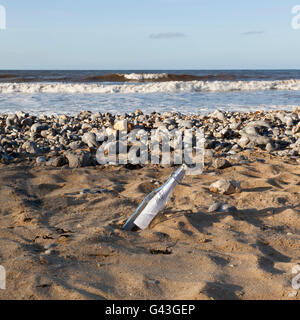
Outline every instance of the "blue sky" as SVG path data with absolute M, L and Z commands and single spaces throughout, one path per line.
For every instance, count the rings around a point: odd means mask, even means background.
M 248 1 L 226 0 L 69 0 L 0 0 L 0 5 L 5 6 L 7 13 L 7 30 L 0 32 L 0 69 L 245 69 L 300 68 L 300 30 L 292 30 L 291 25 L 292 15 L 291 10 L 294 5 L 300 4 L 300 0 L 254 0 Z

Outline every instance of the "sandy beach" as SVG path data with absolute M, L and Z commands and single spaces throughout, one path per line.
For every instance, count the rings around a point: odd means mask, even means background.
M 0 291 L 0 299 L 299 299 L 291 286 L 293 266 L 299 263 L 300 227 L 299 217 L 300 171 L 298 162 L 269 156 L 264 152 L 245 152 L 250 163 L 244 164 L 235 163 L 232 167 L 221 170 L 212 169 L 207 159 L 205 172 L 202 176 L 186 177 L 185 184 L 178 186 L 164 214 L 152 229 L 140 232 L 124 232 L 121 227 L 147 193 L 156 188 L 154 181 L 164 182 L 171 172 L 171 168 L 146 167 L 142 169 L 132 170 L 124 168 L 41 168 L 31 164 L 1 165 L 0 170 L 1 187 L 0 196 L 1 205 L 0 214 L 0 262 L 7 269 L 7 291 Z M 240 180 L 242 191 L 231 195 L 219 195 L 209 191 L 209 185 L 221 178 Z M 209 207 L 216 201 L 221 201 L 237 208 L 236 212 L 208 212 Z M 81 193 L 83 189 L 98 190 L 102 193 Z
M 222 112 L 218 110 L 206 116 L 192 115 L 188 116 L 172 113 L 145 115 L 138 109 L 135 114 L 119 115 L 84 112 L 75 117 L 64 116 L 56 117 L 35 117 L 21 112 L 1 116 L 0 211 L 0 263 L 6 270 L 6 290 L 0 290 L 0 299 L 193 299 L 299 299 L 299 292 L 294 288 L 297 275 L 293 272 L 299 263 L 300 225 L 299 111 L 289 112 L 252 113 Z M 148 193 L 162 185 L 177 167 L 173 165 L 99 165 L 95 158 L 97 147 L 104 143 L 101 137 L 106 132 L 116 136 L 125 128 L 143 128 L 149 132 L 163 126 L 165 130 L 192 128 L 192 130 L 202 129 L 205 137 L 205 161 L 203 174 L 186 176 L 183 184 L 177 186 L 166 208 L 149 228 L 143 231 L 127 232 L 121 228 Z

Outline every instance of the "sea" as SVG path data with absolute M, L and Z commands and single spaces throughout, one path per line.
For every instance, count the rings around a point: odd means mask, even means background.
M 133 112 L 138 109 L 146 113 L 157 112 L 161 113 L 173 111 L 180 112 L 184 114 L 206 114 L 218 109 L 228 111 L 291 110 L 300 107 L 300 70 L 104 70 L 91 70 L 87 71 L 77 70 L 60 71 L 54 70 L 33 71 L 27 70 L 0 70 L 0 113 L 10 114 L 20 110 L 36 115 L 46 114 L 51 115 L 74 115 L 86 110 L 93 112 L 120 114 Z

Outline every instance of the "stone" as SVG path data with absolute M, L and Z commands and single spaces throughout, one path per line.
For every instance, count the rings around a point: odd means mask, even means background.
M 50 136 L 49 133 L 49 131 L 47 130 L 42 130 L 40 133 L 41 137 L 46 138 L 49 136 Z
M 212 213 L 213 212 L 222 212 L 226 213 L 233 212 L 237 212 L 237 208 L 234 206 L 230 206 L 230 205 L 226 203 L 214 202 L 209 209 L 208 212 Z
M 214 140 L 206 139 L 205 140 L 204 145 L 205 149 L 213 149 L 217 146 L 218 142 Z
M 41 164 L 46 163 L 47 160 L 46 159 L 44 156 L 40 156 L 42 157 L 37 157 L 36 162 L 36 163 L 40 165 Z
M 31 129 L 31 132 L 35 134 L 38 133 L 39 133 L 44 130 L 48 130 L 48 125 L 43 125 L 40 123 L 36 123 L 32 125 L 30 131 Z
M 260 145 L 264 146 L 268 144 L 269 143 L 271 143 L 271 139 L 269 137 L 260 135 L 256 135 L 247 134 L 243 136 L 239 142 L 240 146 L 244 148 L 243 145 L 248 139 L 254 146 L 260 146 Z M 249 143 L 246 145 L 247 146 Z M 242 140 L 243 138 L 243 142 Z
M 35 154 L 39 153 L 38 147 L 37 146 L 35 142 L 31 141 L 28 141 L 24 143 L 22 147 L 27 153 L 31 154 Z
M 250 140 L 247 136 L 243 135 L 245 136 L 242 136 L 240 140 L 238 141 L 238 145 L 243 148 L 245 148 L 248 144 L 250 141 Z
M 97 122 L 95 121 L 101 120 L 102 115 L 101 114 L 100 112 L 97 112 L 93 114 L 92 113 L 91 117 L 90 117 L 92 122 Z
M 256 136 L 255 138 L 254 136 L 252 141 L 256 146 L 260 146 L 260 145 L 264 146 L 270 143 L 271 143 L 271 139 L 269 137 L 263 136 Z
M 193 122 L 189 120 L 182 120 L 178 122 L 178 124 L 179 126 L 184 128 L 187 129 L 192 129 L 193 127 Z
M 254 136 L 258 135 L 258 131 L 256 127 L 254 126 L 247 126 L 244 130 L 244 132 L 248 135 L 256 135 Z
M 300 125 L 299 124 L 297 125 L 294 127 L 293 126 L 292 133 L 295 134 L 300 132 Z
M 229 127 L 230 127 L 230 129 L 234 131 L 239 129 L 241 127 L 241 123 L 233 121 L 232 121 Z
M 221 112 L 223 111 L 217 109 L 214 113 L 212 113 L 211 117 L 212 115 L 212 117 L 217 119 L 222 122 L 226 119 L 225 118 L 224 112 Z
M 80 149 L 81 145 L 82 147 L 82 142 L 80 141 L 73 141 L 75 142 L 71 142 L 69 145 L 70 149 L 75 150 Z
M 26 118 L 21 121 L 21 125 L 22 127 L 26 126 L 31 127 L 33 123 L 33 120 L 30 118 Z
M 59 117 L 59 121 L 66 122 L 67 122 L 68 118 L 66 115 L 62 115 Z
M 104 135 L 108 137 L 116 137 L 117 133 L 118 132 L 114 129 L 109 127 L 110 128 L 106 128 L 105 131 Z M 103 134 L 97 134 L 97 141 L 104 141 L 102 140 L 100 140 L 100 137 L 103 138 Z
M 274 149 L 271 143 L 268 143 L 266 146 L 266 151 L 268 152 L 272 152 Z
M 230 155 L 235 155 L 238 153 L 236 151 L 232 150 L 231 150 L 227 153 Z
M 82 128 L 81 126 L 82 130 L 88 130 L 92 129 L 92 127 L 89 123 L 86 123 L 82 124 Z
M 289 128 L 293 127 L 293 119 L 290 117 L 285 117 L 285 122 L 288 128 L 289 126 Z
M 289 150 L 281 150 L 277 152 L 277 155 L 281 157 L 283 157 L 288 156 L 289 152 Z
M 217 211 L 221 208 L 222 204 L 218 202 L 215 202 L 209 207 L 208 212 L 212 213 L 213 212 L 219 212 Z
M 204 152 L 204 157 L 207 158 L 212 158 L 214 156 L 214 152 L 211 150 L 205 149 Z
M 88 152 L 81 152 L 77 153 L 73 152 L 67 152 L 65 155 L 69 163 L 69 167 L 72 168 L 77 168 L 89 166 L 92 164 L 92 157 L 90 153 Z
M 19 120 L 21 120 L 27 117 L 29 115 L 24 112 L 22 111 L 17 111 L 15 114 Z
M 139 109 L 138 108 L 135 112 L 135 115 L 138 116 L 142 116 L 143 114 L 143 112 Z
M 246 128 L 252 127 L 259 128 L 263 128 L 263 127 L 267 128 L 271 128 L 270 124 L 268 122 L 261 120 L 257 120 L 259 121 L 253 121 L 247 124 Z
M 97 148 L 98 146 L 98 144 L 96 140 L 96 134 L 91 132 L 88 132 L 84 134 L 82 138 L 82 141 L 90 147 L 88 148 L 93 148 L 93 147 Z
M 6 120 L 6 126 L 11 127 L 9 126 L 14 126 L 15 124 L 16 116 L 14 115 L 9 115 Z
M 210 185 L 209 189 L 211 192 L 223 194 L 228 195 L 241 192 L 241 189 L 239 181 L 222 179 Z
M 225 203 L 226 204 L 222 204 L 219 210 L 222 212 L 226 213 L 231 212 L 236 212 L 238 211 L 236 207 L 234 206 L 230 206 L 229 204 Z
M 119 120 L 121 121 L 116 121 L 114 124 L 114 129 L 118 131 L 126 131 L 130 129 L 131 127 L 130 123 L 126 120 Z
M 223 158 L 218 158 L 214 159 L 213 163 L 213 167 L 216 169 L 225 169 L 231 167 L 232 165 L 229 161 Z
M 63 156 L 57 156 L 59 157 L 50 158 L 52 159 L 48 160 L 47 164 L 48 166 L 57 167 L 61 167 L 67 164 L 68 163 L 66 158 Z

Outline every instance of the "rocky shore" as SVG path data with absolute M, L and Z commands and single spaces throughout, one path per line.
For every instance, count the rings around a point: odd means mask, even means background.
M 11 115 L 0 114 L 0 161 L 5 164 L 16 163 L 26 160 L 36 162 L 37 165 L 46 165 L 56 167 L 68 166 L 73 168 L 97 165 L 95 155 L 98 147 L 110 136 L 116 137 L 118 132 L 126 130 L 130 131 L 134 129 L 143 130 L 149 135 L 152 129 L 165 128 L 170 131 L 177 129 L 202 129 L 205 136 L 205 156 L 208 158 L 221 156 L 236 160 L 243 161 L 239 154 L 246 150 L 259 150 L 264 151 L 273 156 L 286 157 L 297 160 L 300 152 L 300 109 L 293 112 L 282 111 L 242 113 L 238 112 L 225 112 L 218 110 L 211 114 L 201 116 L 197 115 L 184 115 L 174 112 L 161 114 L 153 113 L 145 116 L 140 109 L 134 113 L 119 115 L 93 113 L 86 111 L 82 112 L 76 116 L 50 116 L 42 115 L 38 117 L 27 114 L 21 111 Z M 224 164 L 220 163 L 215 165 L 221 168 Z

